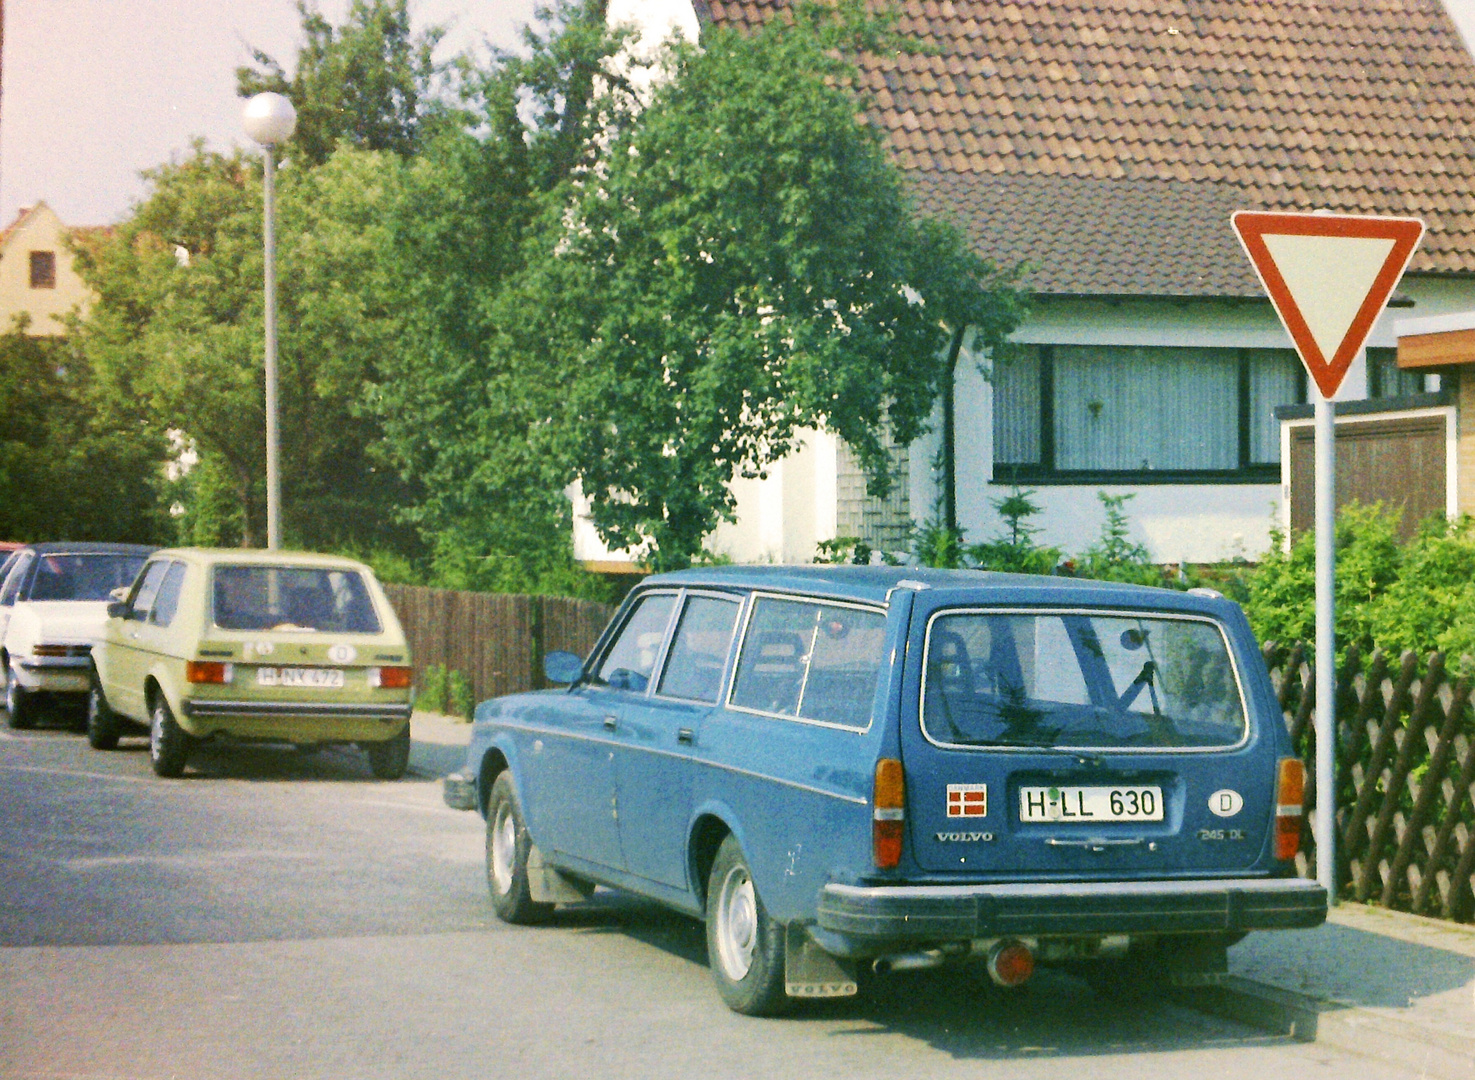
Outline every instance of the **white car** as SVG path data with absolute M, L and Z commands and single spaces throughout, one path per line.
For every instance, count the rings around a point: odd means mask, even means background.
M 79 726 L 85 716 L 82 710 L 93 680 L 92 646 L 101 640 L 113 591 L 130 586 L 154 547 L 128 544 L 51 542 L 29 546 L 18 551 L 0 588 L 0 672 L 3 676 L 8 723 L 14 729 L 34 727 L 43 699 L 75 706 Z

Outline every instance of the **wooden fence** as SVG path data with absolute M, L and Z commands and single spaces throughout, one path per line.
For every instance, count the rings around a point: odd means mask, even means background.
M 1379 650 L 1365 664 L 1351 649 L 1338 674 L 1337 816 L 1339 897 L 1375 902 L 1387 907 L 1459 921 L 1475 920 L 1475 723 L 1470 706 L 1472 678 L 1450 676 L 1443 655 L 1434 652 L 1425 661 L 1408 651 L 1395 663 Z M 1307 803 L 1315 806 L 1314 672 L 1304 645 L 1285 650 L 1271 643 L 1263 650 L 1294 745 L 1307 765 Z M 1314 876 L 1315 848 L 1309 813 L 1304 820 L 1299 870 L 1305 876 Z
M 423 686 L 427 668 L 436 665 L 461 673 L 469 680 L 474 701 L 546 686 L 542 669 L 545 652 L 563 649 L 586 656 L 615 609 L 606 604 L 569 598 L 468 592 L 399 585 L 384 586 L 405 631 L 415 667 L 416 683 Z

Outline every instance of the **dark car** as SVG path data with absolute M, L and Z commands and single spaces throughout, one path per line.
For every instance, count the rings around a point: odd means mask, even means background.
M 26 546 L 15 552 L 0 587 L 0 671 L 5 682 L 5 701 L 10 727 L 25 728 L 34 725 L 39 704 L 46 699 L 71 705 L 81 725 L 92 676 L 91 648 L 101 640 L 109 603 L 115 591 L 128 589 L 153 548 L 143 545 L 84 542 L 48 542 Z
M 723 999 L 740 1013 L 774 1013 L 795 997 L 854 994 L 859 972 L 979 961 L 1002 986 L 1023 983 L 1038 962 L 1074 968 L 1108 991 L 1161 980 L 1207 982 L 1226 969 L 1226 949 L 1248 931 L 1313 926 L 1325 920 L 1325 890 L 1295 876 L 1304 781 L 1254 637 L 1239 607 L 1219 596 L 1058 578 L 874 567 L 702 569 L 648 578 L 624 603 L 588 660 L 550 653 L 547 674 L 569 687 L 481 703 L 463 771 L 445 779 L 446 802 L 485 814 L 491 900 L 507 922 L 534 922 L 600 884 L 638 893 L 705 920 L 711 969 Z

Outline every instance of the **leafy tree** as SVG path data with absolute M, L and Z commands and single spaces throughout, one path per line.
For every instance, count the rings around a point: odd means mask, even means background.
M 569 0 L 539 12 L 542 30 L 525 30 L 525 56 L 500 56 L 488 70 L 466 76 L 472 124 L 441 132 L 407 168 L 401 197 L 388 218 L 387 262 L 406 318 L 399 348 L 386 355 L 370 400 L 396 467 L 416 480 L 422 494 L 408 515 L 431 545 L 436 579 L 451 586 L 574 593 L 608 598 L 609 588 L 578 569 L 572 558 L 570 509 L 558 477 L 527 435 L 538 419 L 533 400 L 517 385 L 501 343 L 525 316 L 500 297 L 526 265 L 528 238 L 544 213 L 563 204 L 562 184 L 595 161 L 594 133 L 627 118 L 636 100 L 610 63 L 626 35 L 606 28 L 603 0 Z
M 847 439 L 868 471 L 872 493 L 883 495 L 889 483 L 885 433 L 904 444 L 922 432 L 943 375 L 950 326 L 975 325 L 985 346 L 998 343 L 1014 324 L 1020 307 L 1008 275 L 969 252 L 954 228 L 917 215 L 875 129 L 857 118 L 857 99 L 841 85 L 853 71 L 835 47 L 878 46 L 883 28 L 851 10 L 837 20 L 805 7 L 791 26 L 775 22 L 749 36 L 717 30 L 698 49 L 672 46 L 669 76 L 636 121 L 607 131 L 608 151 L 592 172 L 572 175 L 564 200 L 546 209 L 525 269 L 499 299 L 499 351 L 508 368 L 508 393 L 531 420 L 527 439 L 560 480 L 580 480 L 599 533 L 616 547 L 645 548 L 654 566 L 682 566 L 733 507 L 728 481 L 758 475 L 795 447 L 800 428 L 821 426 Z
M 291 99 L 298 117 L 292 147 L 310 165 L 324 164 L 340 140 L 361 149 L 389 151 L 406 158 L 418 152 L 432 131 L 449 116 L 447 108 L 435 93 L 435 84 L 444 69 L 434 61 L 433 53 L 444 32 L 439 26 L 413 34 L 406 0 L 352 0 L 344 25 L 334 28 L 308 0 L 297 0 L 305 42 L 298 51 L 295 73 L 289 78 L 274 58 L 258 49 L 253 51 L 254 66 L 237 69 L 238 94 L 245 98 L 264 91 L 280 93 Z
M 186 498 L 186 540 L 254 544 L 264 533 L 264 429 L 261 197 L 260 163 L 237 152 L 222 155 L 197 146 L 189 158 L 151 171 L 152 193 L 112 235 L 78 257 L 79 269 L 98 297 L 80 331 L 80 346 L 111 394 L 144 405 L 157 429 L 172 428 L 201 461 L 179 490 Z M 393 347 L 399 322 L 383 301 L 379 260 L 382 207 L 393 199 L 400 166 L 391 155 L 345 149 L 319 169 L 284 172 L 279 209 L 279 354 L 284 530 L 290 542 L 316 548 L 348 544 L 400 546 L 408 539 L 385 512 L 406 498 L 398 476 L 374 457 L 378 428 L 362 414 L 362 394 L 378 358 Z
M 1101 533 L 1096 541 L 1083 552 L 1077 563 L 1077 573 L 1082 577 L 1142 584 L 1162 584 L 1162 574 L 1152 563 L 1146 545 L 1130 540 L 1130 522 L 1125 511 L 1125 504 L 1135 496 L 1131 494 L 1110 495 L 1098 491 L 1098 500 L 1102 503 L 1105 515 Z
M 99 394 L 84 357 L 78 354 L 67 339 L 30 337 L 24 315 L 0 339 L 0 537 L 22 540 L 64 539 L 151 542 L 161 538 L 169 527 L 162 509 L 162 438 L 129 401 L 111 401 Z

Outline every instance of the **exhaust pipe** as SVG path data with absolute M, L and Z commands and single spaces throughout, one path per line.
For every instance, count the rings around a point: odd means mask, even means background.
M 877 958 L 871 966 L 878 976 L 900 971 L 924 970 L 942 966 L 950 957 L 941 950 L 935 949 L 906 953 L 894 954 Z

